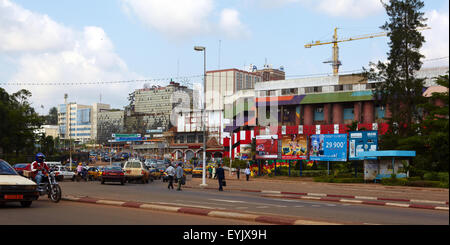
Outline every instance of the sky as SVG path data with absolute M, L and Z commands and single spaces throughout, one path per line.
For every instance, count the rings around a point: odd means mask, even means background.
M 193 46 L 206 46 L 206 70 L 228 69 L 232 68 L 243 69 L 251 64 L 261 68 L 268 63 L 275 68 L 284 67 L 287 79 L 306 76 L 332 75 L 332 65 L 323 63 L 332 57 L 332 45 L 326 45 L 304 48 L 305 44 L 315 41 L 332 41 L 334 28 L 338 28 L 338 37 L 343 39 L 366 34 L 381 32 L 380 28 L 388 19 L 380 0 L 157 0 L 38 0 L 0 0 L 0 86 L 12 93 L 24 88 L 32 92 L 31 103 L 38 113 L 46 115 L 51 107 L 64 103 L 64 94 L 68 93 L 68 101 L 88 105 L 98 102 L 110 104 L 112 108 L 123 109 L 128 103 L 128 94 L 146 84 L 166 86 L 171 79 L 184 84 L 201 84 L 203 71 L 203 53 L 194 51 Z M 425 0 L 424 12 L 430 29 L 422 32 L 426 41 L 420 53 L 425 54 L 424 67 L 449 65 L 449 0 Z M 340 73 L 358 71 L 372 62 L 385 61 L 389 50 L 387 37 L 376 38 L 339 43 Z

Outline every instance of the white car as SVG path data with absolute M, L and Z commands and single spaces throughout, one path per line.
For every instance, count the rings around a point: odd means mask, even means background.
M 55 171 L 56 177 L 58 181 L 67 180 L 67 179 L 74 180 L 75 173 L 66 168 L 67 167 L 61 166 L 56 166 L 54 167 Z
M 1 205 L 7 202 L 19 202 L 24 207 L 30 207 L 33 201 L 38 199 L 39 195 L 37 191 L 37 187 L 36 183 L 20 175 L 5 161 L 0 158 L 0 205 Z

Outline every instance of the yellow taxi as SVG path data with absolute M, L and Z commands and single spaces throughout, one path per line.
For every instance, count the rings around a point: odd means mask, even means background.
M 101 170 L 100 172 L 99 168 L 95 167 L 90 167 L 88 170 L 88 179 L 91 180 L 97 180 L 99 179 L 101 175 Z
M 193 171 L 193 166 L 189 164 L 185 164 L 183 167 L 184 172 L 188 174 L 191 174 Z
M 203 171 L 203 167 L 195 167 L 192 171 L 192 177 L 202 177 Z

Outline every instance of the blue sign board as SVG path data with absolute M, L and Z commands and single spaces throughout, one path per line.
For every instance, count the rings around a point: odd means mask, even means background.
M 323 161 L 347 161 L 347 134 L 321 134 L 317 135 L 311 135 L 311 143 L 310 156 L 310 160 Z
M 116 143 L 117 142 L 121 142 L 136 141 L 141 141 L 144 139 L 141 137 L 119 137 L 115 138 Z
M 376 160 L 376 157 L 364 157 L 359 154 L 367 151 L 377 151 L 378 147 L 378 131 L 353 131 L 349 133 L 349 160 L 362 160 L 366 159 L 371 160 Z

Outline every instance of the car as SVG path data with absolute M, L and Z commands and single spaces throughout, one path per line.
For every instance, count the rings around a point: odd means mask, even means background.
M 26 207 L 30 207 L 33 201 L 37 200 L 39 196 L 36 183 L 31 180 L 20 175 L 4 160 L 0 159 L 0 205 L 9 202 L 20 202 L 21 206 Z
M 58 181 L 62 181 L 66 179 L 71 179 L 73 182 L 75 179 L 75 173 L 69 170 L 69 169 L 64 166 L 60 166 L 56 165 L 57 166 L 53 166 L 53 168 L 55 172 L 56 178 Z
M 192 177 L 202 177 L 203 173 L 203 167 L 195 167 L 192 171 Z
M 101 173 L 97 167 L 91 167 L 87 169 L 88 173 L 88 179 L 91 180 L 99 180 L 101 176 Z
M 183 165 L 183 169 L 185 173 L 190 174 L 192 173 L 193 169 L 192 165 L 188 164 L 184 164 L 186 165 Z
M 101 184 L 103 184 L 106 182 L 120 182 L 121 185 L 125 185 L 124 184 L 126 180 L 125 176 L 124 171 L 121 167 L 115 166 L 108 166 L 106 167 L 105 167 L 100 178 Z
M 17 173 L 22 176 L 23 176 L 23 170 L 29 170 L 30 168 L 30 164 L 24 163 L 17 163 L 12 166 Z
M 163 175 L 157 168 L 153 167 L 148 167 L 149 173 L 150 171 L 150 176 L 154 178 L 152 179 L 161 179 L 162 175 Z
M 154 179 L 150 176 L 150 172 L 141 161 L 132 159 L 134 160 L 129 160 L 125 162 L 123 169 L 125 172 L 125 177 L 126 181 L 140 180 L 142 184 L 143 183 L 148 183 L 150 179 L 152 182 L 153 180 Z

